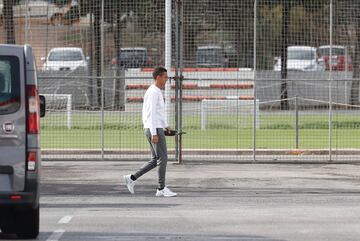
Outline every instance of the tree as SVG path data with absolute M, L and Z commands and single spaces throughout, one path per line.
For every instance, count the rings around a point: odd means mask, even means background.
M 223 31 L 232 35 L 231 41 L 235 48 L 237 53 L 237 66 L 244 67 L 253 67 L 253 54 L 254 32 L 254 1 L 252 0 L 235 1 L 231 0 L 224 0 L 222 1 L 210 1 L 208 8 L 212 11 L 217 11 L 221 14 L 218 15 L 214 14 L 204 14 L 209 18 L 215 15 L 215 20 L 211 20 L 217 24 L 213 24 L 215 29 L 219 31 Z M 210 21 L 205 18 L 204 20 L 205 22 Z
M 113 31 L 115 51 L 116 56 L 118 56 L 122 45 L 121 38 L 122 32 L 130 18 L 131 12 L 135 15 L 134 19 L 144 24 L 145 33 L 153 31 L 162 31 L 163 21 L 155 15 L 150 17 L 146 15 L 153 9 L 156 9 L 161 15 L 162 11 L 162 1 L 147 0 L 136 2 L 138 1 L 126 0 L 104 0 L 104 22 L 111 24 L 111 31 Z M 92 65 L 95 70 L 96 76 L 100 77 L 105 74 L 101 72 L 101 14 L 102 0 L 79 0 L 80 12 L 82 16 L 84 16 L 89 13 L 93 16 L 94 20 L 91 26 L 93 30 L 93 38 L 90 42 L 94 42 L 94 49 L 90 50 L 94 53 L 92 59 Z M 125 82 L 124 77 L 124 69 L 119 65 L 116 72 L 116 76 L 120 78 L 115 80 L 115 84 L 114 107 L 118 109 L 123 110 L 125 106 L 124 100 L 125 96 L 123 91 Z M 101 80 L 97 78 L 96 85 L 96 104 L 99 108 L 101 104 Z M 61 3 L 68 0 L 57 0 Z M 121 64 L 119 60 L 117 64 Z
M 304 45 L 317 46 L 319 43 L 319 38 L 313 37 L 313 27 L 312 16 L 320 12 L 328 1 L 322 0 L 316 1 L 316 2 L 308 0 L 297 1 L 281 0 L 276 0 L 272 1 L 263 2 L 263 6 L 271 7 L 275 9 L 279 7 L 281 8 L 281 28 L 279 28 L 279 32 L 281 32 L 279 40 L 275 38 L 272 43 L 267 43 L 268 46 L 277 46 L 274 51 L 280 50 L 280 54 L 275 52 L 276 56 L 281 55 L 281 89 L 280 93 L 281 105 L 281 109 L 285 110 L 289 108 L 288 100 L 288 67 L 287 69 L 288 46 L 293 45 Z M 267 42 L 271 41 L 271 38 L 266 38 Z M 276 41 L 281 42 L 279 47 Z M 274 28 L 274 26 L 269 26 L 270 28 Z

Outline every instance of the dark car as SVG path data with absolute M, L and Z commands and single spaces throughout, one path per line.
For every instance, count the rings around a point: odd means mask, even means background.
M 117 57 L 113 58 L 112 63 L 113 68 L 116 68 L 117 66 L 127 68 L 139 68 L 150 67 L 151 65 L 151 59 L 148 54 L 148 52 L 146 48 L 139 47 L 136 47 L 132 48 L 121 48 L 120 52 Z
M 210 45 L 206 46 L 200 46 L 197 48 L 196 55 L 196 66 L 200 68 L 219 68 L 228 67 L 229 61 L 224 50 L 221 46 L 215 45 Z

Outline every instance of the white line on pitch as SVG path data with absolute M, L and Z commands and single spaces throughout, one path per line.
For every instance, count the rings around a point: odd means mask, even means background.
M 70 222 L 73 217 L 74 216 L 65 216 L 61 218 L 58 223 L 61 224 L 65 224 Z
M 59 241 L 59 240 L 65 232 L 65 230 L 55 230 L 47 240 L 48 241 Z

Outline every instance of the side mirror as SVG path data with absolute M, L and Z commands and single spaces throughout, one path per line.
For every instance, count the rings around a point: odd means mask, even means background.
M 44 117 L 46 112 L 46 101 L 45 96 L 41 95 L 39 95 L 40 103 L 40 117 Z

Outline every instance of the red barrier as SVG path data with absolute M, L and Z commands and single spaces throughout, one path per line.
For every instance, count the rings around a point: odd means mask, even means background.
M 146 84 L 130 84 L 126 86 L 126 89 L 145 89 L 149 88 L 150 85 Z
M 185 68 L 184 67 L 183 72 L 237 72 L 240 70 L 237 68 Z M 141 71 L 144 72 L 152 72 L 155 70 L 152 68 L 142 68 Z M 172 67 L 171 71 L 175 71 L 174 67 L 173 69 Z
M 209 87 L 215 89 L 252 89 L 254 87 L 253 84 L 210 84 Z
M 198 85 L 196 84 L 183 84 L 182 87 L 184 89 L 197 89 L 198 87 Z M 175 89 L 175 85 L 172 85 L 171 88 L 174 89 Z
M 223 96 L 183 96 L 182 100 L 184 101 L 193 102 L 199 102 L 203 100 L 225 100 L 229 99 L 233 100 L 235 98 Z M 143 97 L 128 97 L 127 100 L 127 102 L 143 102 Z M 239 96 L 238 99 L 241 100 L 252 100 L 255 98 L 252 96 Z M 175 101 L 175 97 L 171 97 L 171 101 Z
M 208 89 L 206 88 L 215 89 L 252 89 L 254 86 L 251 84 L 210 84 L 208 87 L 206 86 L 199 87 L 198 84 L 194 84 L 193 83 L 189 84 L 183 84 L 182 87 L 184 89 Z M 126 89 L 130 90 L 141 89 L 146 89 L 151 85 L 147 84 L 130 84 L 126 86 Z M 174 89 L 176 85 L 172 85 L 171 88 Z
M 239 100 L 254 100 L 254 97 L 252 96 L 241 96 L 240 95 Z

